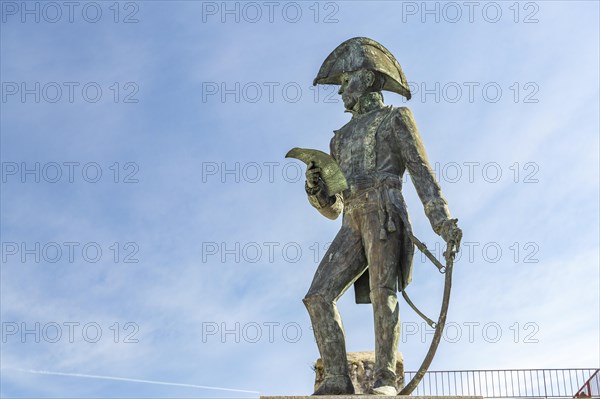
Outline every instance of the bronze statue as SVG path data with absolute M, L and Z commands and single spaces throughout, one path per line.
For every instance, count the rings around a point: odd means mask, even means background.
M 330 152 L 347 180 L 347 188 L 340 192 L 329 193 L 317 162 L 308 162 L 305 189 L 310 203 L 326 218 L 335 219 L 343 213 L 342 226 L 317 269 L 312 283 L 303 301 L 308 311 L 325 370 L 325 379 L 313 395 L 354 394 L 354 389 L 348 374 L 344 332 L 336 301 L 354 283 L 357 303 L 372 303 L 374 313 L 376 362 L 373 395 L 396 395 L 396 354 L 400 329 L 397 290 L 403 291 L 410 282 L 414 248 L 412 232 L 402 192 L 402 175 L 408 171 L 434 231 L 448 243 L 449 250 L 457 251 L 463 233 L 452 218 L 430 166 L 411 111 L 405 107 L 384 106 L 381 90 L 389 90 L 410 99 L 410 90 L 399 64 L 390 52 L 375 40 L 359 37 L 342 42 L 324 61 L 313 84 L 341 84 L 339 91 L 347 111 L 352 113 L 351 121 L 335 132 L 330 144 Z

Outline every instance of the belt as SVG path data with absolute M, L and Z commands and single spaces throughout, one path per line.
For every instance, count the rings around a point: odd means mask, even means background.
M 391 200 L 389 196 L 389 189 L 392 188 L 402 189 L 402 179 L 397 175 L 389 173 L 378 173 L 373 174 L 356 176 L 348 180 L 348 189 L 343 192 L 345 203 L 345 211 L 349 212 L 364 205 L 364 201 L 358 200 L 358 198 L 372 191 L 376 191 L 376 197 L 378 208 L 379 221 L 381 226 L 379 236 L 380 240 L 387 240 L 387 233 L 395 232 L 397 229 L 392 219 L 392 215 L 391 211 L 392 207 Z

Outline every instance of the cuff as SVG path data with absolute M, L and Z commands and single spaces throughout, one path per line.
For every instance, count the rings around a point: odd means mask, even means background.
M 440 235 L 443 229 L 444 223 L 450 218 L 450 214 L 446 202 L 442 197 L 438 199 L 432 200 L 425 204 L 425 212 L 436 234 Z

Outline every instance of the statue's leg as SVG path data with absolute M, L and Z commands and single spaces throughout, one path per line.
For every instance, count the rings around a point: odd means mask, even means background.
M 366 268 L 366 259 L 364 253 L 360 234 L 349 226 L 344 223 L 322 260 L 316 272 L 310 288 L 303 301 L 309 313 L 315 337 L 324 367 L 324 381 L 313 395 L 354 394 L 354 389 L 348 371 L 344 331 L 342 321 L 335 302 L 352 284 Z
M 370 296 L 373 307 L 375 335 L 375 353 L 376 357 L 375 368 L 375 381 L 372 393 L 382 395 L 397 395 L 396 372 L 396 361 L 400 330 L 399 308 L 397 297 L 397 280 L 399 263 L 401 252 L 401 228 L 393 232 L 387 232 L 386 240 L 381 240 L 379 234 L 381 226 L 379 215 L 375 212 L 369 212 L 364 214 L 361 231 L 362 231 L 365 244 L 365 250 L 369 266 L 370 288 Z M 396 226 L 401 226 L 401 222 L 397 216 L 391 215 Z

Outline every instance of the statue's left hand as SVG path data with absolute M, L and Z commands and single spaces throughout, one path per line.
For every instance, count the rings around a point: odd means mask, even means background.
M 307 170 L 305 174 L 306 180 L 306 184 L 308 188 L 313 188 L 319 185 L 319 183 L 321 175 L 321 168 L 317 167 L 314 161 L 310 161 L 308 165 L 307 166 Z

